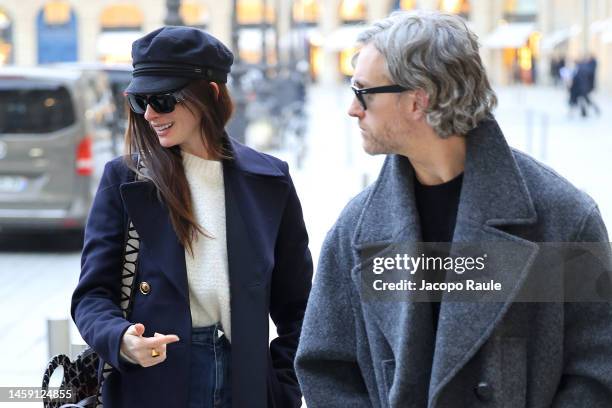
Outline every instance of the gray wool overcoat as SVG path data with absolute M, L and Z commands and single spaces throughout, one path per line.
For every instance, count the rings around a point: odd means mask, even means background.
M 365 302 L 360 291 L 360 251 L 372 243 L 420 241 L 420 226 L 413 193 L 413 168 L 405 157 L 389 155 L 377 180 L 350 202 L 326 237 L 306 312 L 296 359 L 297 374 L 308 408 L 357 407 L 435 407 L 439 408 L 484 407 L 612 407 L 612 304 L 604 302 L 583 303 L 551 302 L 524 303 L 514 302 L 514 297 L 531 273 L 541 242 L 608 242 L 607 232 L 595 202 L 556 173 L 525 154 L 510 148 L 495 120 L 487 119 L 467 135 L 467 155 L 453 242 L 512 242 L 517 252 L 490 276 L 513 285 L 502 302 L 442 302 L 436 336 L 424 337 L 422 328 L 426 321 L 419 313 L 420 302 Z

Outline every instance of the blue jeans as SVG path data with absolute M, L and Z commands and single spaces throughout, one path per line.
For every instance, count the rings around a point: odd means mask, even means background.
M 189 408 L 231 408 L 231 389 L 230 364 L 231 350 L 230 343 L 220 330 L 219 324 L 213 326 L 193 328 L 192 332 Z

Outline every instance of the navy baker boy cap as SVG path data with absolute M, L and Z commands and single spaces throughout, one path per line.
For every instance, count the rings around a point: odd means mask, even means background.
M 203 79 L 220 83 L 225 83 L 233 61 L 233 54 L 228 48 L 213 36 L 197 28 L 177 26 L 167 26 L 156 30 L 133 42 L 132 46 L 133 72 L 132 79 L 125 93 L 148 94 L 174 91 L 184 87 L 193 80 Z

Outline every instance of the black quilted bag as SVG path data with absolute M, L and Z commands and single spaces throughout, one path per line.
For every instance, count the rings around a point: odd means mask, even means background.
M 48 390 L 49 381 L 53 373 L 57 367 L 62 366 L 64 370 L 64 374 L 61 389 L 69 390 L 73 393 L 67 400 L 79 402 L 76 404 L 65 404 L 66 400 L 56 400 L 46 399 L 44 403 L 45 407 L 67 407 L 71 406 L 88 407 L 95 407 L 96 397 L 100 388 L 98 383 L 97 372 L 99 364 L 99 357 L 91 348 L 87 348 L 77 356 L 74 362 L 71 362 L 68 356 L 62 354 L 54 356 L 50 361 L 45 371 L 42 386 L 42 390 Z
M 114 369 L 108 363 L 104 364 L 101 377 L 98 379 L 98 369 L 100 362 L 98 354 L 92 348 L 87 348 L 72 361 L 65 355 L 56 355 L 50 361 L 44 373 L 42 385 L 43 392 L 47 394 L 51 376 L 57 367 L 62 366 L 64 371 L 63 379 L 60 388 L 62 390 L 71 390 L 70 398 L 63 399 L 44 398 L 44 408 L 61 408 L 80 407 L 103 408 L 102 393 L 103 382 Z M 134 287 L 140 241 L 139 236 L 131 221 L 129 219 L 125 239 L 124 261 L 122 269 L 120 305 L 124 318 L 128 317 L 131 311 L 132 301 L 132 295 Z M 139 171 L 144 168 L 139 161 Z

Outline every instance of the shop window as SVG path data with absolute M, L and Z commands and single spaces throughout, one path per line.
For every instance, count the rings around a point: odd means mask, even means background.
M 209 19 L 209 15 L 208 10 L 205 5 L 200 4 L 195 2 L 183 1 L 181 4 L 179 12 L 183 22 L 185 25 L 202 28 L 206 28 L 208 24 Z
M 341 51 L 339 55 L 339 69 L 342 75 L 346 77 L 351 77 L 354 72 L 354 68 L 352 64 L 353 57 L 358 51 L 356 47 L 350 47 Z
M 272 23 L 275 21 L 275 14 L 274 9 L 271 4 L 271 0 L 266 0 L 265 10 L 264 14 L 264 1 L 260 0 L 239 0 L 237 6 L 237 20 L 239 25 L 245 26 L 261 24 L 265 14 L 265 22 Z
M 0 66 L 7 64 L 12 62 L 12 24 L 7 12 L 6 12 L 0 8 Z
M 143 14 L 137 6 L 128 4 L 117 4 L 106 7 L 101 14 L 101 26 L 103 31 L 124 30 L 140 30 L 143 23 Z
M 415 0 L 394 0 L 393 10 L 398 10 L 409 11 L 415 9 L 417 5 L 417 1 Z
M 537 10 L 537 0 L 504 0 L 504 19 L 509 22 L 533 22 L 536 20 Z
M 66 1 L 48 1 L 44 6 L 43 12 L 44 14 L 44 23 L 49 26 L 58 25 L 65 25 L 70 21 L 71 17 L 71 9 L 70 4 Z
M 45 4 L 39 11 L 36 18 L 36 22 L 37 62 L 40 64 L 49 63 L 78 61 L 78 27 L 77 15 L 67 2 L 52 1 Z
M 293 3 L 292 13 L 293 19 L 296 23 L 300 23 L 308 25 L 313 25 L 317 24 L 319 20 L 320 10 L 320 6 L 318 0 L 298 0 Z
M 366 21 L 367 17 L 367 9 L 364 1 L 360 0 L 343 0 L 340 6 L 340 18 L 343 23 L 361 23 Z
M 439 5 L 439 10 L 446 12 L 460 15 L 466 18 L 469 16 L 470 10 L 470 4 L 468 0 L 440 0 Z

